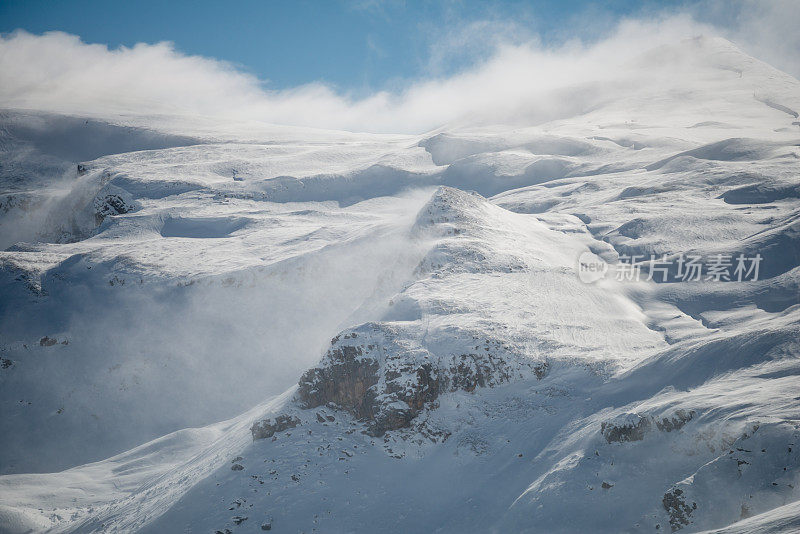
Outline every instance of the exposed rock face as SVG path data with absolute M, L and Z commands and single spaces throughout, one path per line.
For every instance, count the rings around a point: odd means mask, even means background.
M 301 423 L 298 417 L 286 415 L 280 415 L 273 419 L 265 419 L 254 423 L 251 428 L 251 433 L 254 439 L 263 439 L 272 437 L 275 434 L 295 427 Z
M 655 419 L 655 424 L 659 431 L 669 432 L 681 429 L 682 427 L 694 417 L 695 413 L 694 411 L 686 411 L 679 408 L 672 417 L 667 417 L 660 419 Z
M 108 183 L 93 200 L 93 208 L 96 225 L 100 225 L 107 217 L 119 215 L 131 212 L 140 208 L 140 205 L 128 191 Z
M 344 345 L 331 348 L 326 356 L 329 365 L 312 368 L 303 375 L 300 381 L 300 396 L 305 406 L 311 408 L 331 402 L 360 418 L 370 418 L 375 394 L 372 388 L 378 381 L 378 362 L 368 356 L 372 349 L 357 345 Z
M 472 391 L 479 387 L 491 387 L 531 373 L 540 379 L 546 373 L 546 364 L 523 363 L 510 359 L 509 355 L 487 352 L 437 356 L 404 340 L 400 331 L 389 323 L 369 323 L 333 339 L 332 344 L 319 366 L 308 371 L 301 378 L 298 391 L 299 400 L 305 408 L 313 408 L 331 403 L 369 424 L 368 433 L 374 436 L 383 435 L 386 431 L 407 427 L 418 414 L 445 392 L 458 390 Z
M 39 344 L 44 347 L 49 347 L 55 345 L 57 342 L 57 340 L 48 336 L 44 336 L 44 337 L 40 339 Z
M 678 409 L 672 416 L 659 418 L 647 414 L 629 413 L 622 414 L 609 421 L 601 423 L 601 432 L 608 443 L 641 441 L 654 425 L 659 431 L 666 432 L 677 431 L 694 417 L 695 412 Z
M 608 443 L 617 442 L 624 442 L 639 441 L 643 440 L 646 433 L 650 428 L 651 423 L 649 418 L 635 413 L 624 414 L 610 421 L 601 423 L 601 432 Z
M 685 499 L 683 490 L 679 488 L 674 488 L 663 495 L 662 505 L 669 515 L 669 521 L 672 531 L 674 532 L 690 524 L 692 514 L 697 508 L 697 504 L 693 502 L 689 505 Z

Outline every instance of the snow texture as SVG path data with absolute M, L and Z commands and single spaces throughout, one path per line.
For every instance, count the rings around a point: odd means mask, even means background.
M 800 82 L 745 55 L 724 40 L 699 38 L 646 52 L 639 61 L 669 64 L 669 57 L 694 57 L 696 76 L 676 84 L 643 84 L 581 110 L 566 106 L 544 122 L 521 126 L 451 125 L 420 135 L 362 134 L 248 123 L 216 123 L 189 117 L 78 117 L 9 108 L 0 115 L 0 494 L 0 532 L 154 532 L 792 532 L 800 529 L 800 126 Z M 649 255 L 681 256 L 762 255 L 759 280 L 660 281 Z M 610 265 L 609 275 L 593 284 L 580 281 L 578 258 L 590 253 Z M 622 259 L 638 254 L 644 275 L 640 281 L 616 280 Z

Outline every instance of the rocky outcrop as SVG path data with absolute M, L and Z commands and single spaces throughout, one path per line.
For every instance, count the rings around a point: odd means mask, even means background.
M 57 343 L 57 339 L 51 338 L 48 336 L 43 336 L 39 341 L 39 345 L 45 347 L 49 347 L 54 345 Z
M 333 339 L 332 345 L 319 365 L 303 374 L 299 384 L 298 397 L 304 408 L 311 408 L 331 404 L 350 413 L 368 424 L 367 431 L 370 435 L 379 436 L 390 430 L 408 427 L 413 419 L 428 406 L 432 405 L 441 394 L 452 391 L 473 391 L 479 387 L 489 387 L 531 374 L 539 378 L 543 377 L 547 368 L 545 363 L 521 362 L 504 352 L 502 343 L 487 342 L 483 352 L 436 355 L 403 339 L 401 331 L 387 323 L 369 323 Z M 499 352 L 492 352 L 489 347 L 500 348 Z
M 667 432 L 676 431 L 680 429 L 695 416 L 695 412 L 678 409 L 672 416 L 658 418 L 647 414 L 643 415 L 636 413 L 625 413 L 617 416 L 610 420 L 601 423 L 601 433 L 608 443 L 617 442 L 631 442 L 644 440 L 645 436 L 654 426 L 658 431 Z
M 273 419 L 271 418 L 258 421 L 251 426 L 251 433 L 254 439 L 264 439 L 272 437 L 277 433 L 296 427 L 300 424 L 300 419 L 294 416 L 284 415 L 280 415 Z
M 373 386 L 378 382 L 378 371 L 379 365 L 376 359 L 368 357 L 374 346 L 350 345 L 332 346 L 325 358 L 329 365 L 312 368 L 303 375 L 300 381 L 299 395 L 304 405 L 309 408 L 324 405 L 330 402 L 362 419 L 370 417 L 374 400 Z M 358 334 L 353 333 L 354 338 Z
M 670 417 L 664 417 L 660 419 L 654 419 L 655 424 L 659 431 L 668 432 L 679 430 L 694 417 L 695 413 L 694 411 L 687 411 L 679 409 Z
M 669 523 L 673 532 L 677 531 L 691 523 L 691 517 L 693 513 L 697 508 L 697 504 L 693 502 L 690 504 L 686 501 L 683 490 L 679 488 L 674 488 L 664 494 L 662 504 L 669 516 Z
M 96 225 L 100 225 L 108 216 L 115 216 L 131 212 L 140 208 L 139 204 L 128 191 L 108 183 L 98 194 L 93 201 L 93 208 L 95 221 Z
M 650 428 L 650 419 L 635 413 L 629 413 L 617 417 L 610 421 L 601 423 L 601 432 L 608 443 L 617 442 L 626 442 L 639 441 L 643 440 L 646 433 Z

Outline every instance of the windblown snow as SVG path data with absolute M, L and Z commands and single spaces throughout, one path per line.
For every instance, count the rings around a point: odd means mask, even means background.
M 698 38 L 646 52 L 640 60 L 696 73 L 671 83 L 647 83 L 581 109 L 564 106 L 559 116 L 525 126 L 458 123 L 421 135 L 379 135 L 162 116 L 82 117 L 8 108 L 0 116 L 0 452 L 0 531 L 5 532 L 492 532 L 792 532 L 800 529 L 800 122 L 800 83 L 719 39 Z M 762 257 L 757 278 L 675 280 L 675 259 L 685 256 Z M 579 259 L 588 255 L 610 265 L 606 276 L 589 284 L 578 275 Z M 629 257 L 639 257 L 640 280 L 617 276 Z M 665 282 L 652 257 L 671 261 Z

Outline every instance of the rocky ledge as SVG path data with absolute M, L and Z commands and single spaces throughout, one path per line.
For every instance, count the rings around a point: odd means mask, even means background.
M 601 432 L 608 443 L 642 441 L 653 426 L 660 432 L 670 432 L 678 430 L 694 418 L 696 412 L 679 409 L 670 416 L 659 418 L 649 414 L 629 413 L 621 414 L 610 420 L 601 423 Z
M 500 341 L 478 340 L 475 351 L 443 355 L 436 355 L 404 339 L 399 329 L 387 323 L 368 323 L 336 337 L 319 365 L 303 374 L 299 384 L 298 399 L 305 409 L 331 404 L 346 411 L 367 424 L 367 432 L 374 436 L 382 436 L 386 431 L 407 427 L 416 416 L 427 407 L 433 407 L 440 395 L 455 390 L 472 391 L 479 387 L 489 387 L 527 376 L 543 377 L 548 369 L 545 362 L 527 362 L 513 356 Z

